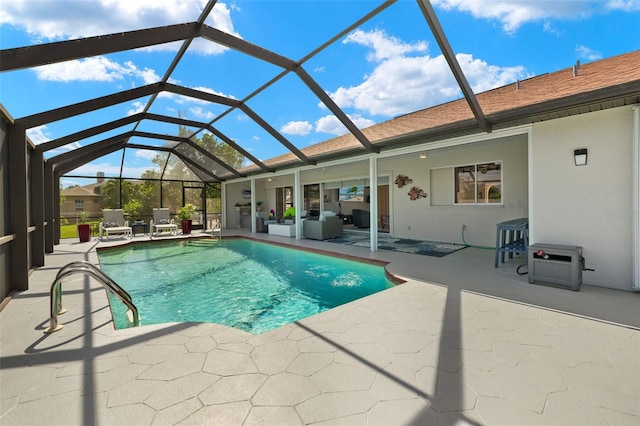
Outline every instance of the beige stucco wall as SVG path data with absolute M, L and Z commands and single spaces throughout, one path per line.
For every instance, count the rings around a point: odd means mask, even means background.
M 459 146 L 428 151 L 428 158 L 420 159 L 417 153 L 380 160 L 378 169 L 391 174 L 392 231 L 395 236 L 449 242 L 462 242 L 462 225 L 466 225 L 465 238 L 468 243 L 474 245 L 495 246 L 496 223 L 521 217 L 526 217 L 528 212 L 527 191 L 527 138 L 525 134 L 492 141 L 473 143 Z M 432 170 L 442 170 L 461 165 L 488 162 L 501 161 L 503 170 L 503 205 L 453 205 L 453 171 L 446 187 L 443 191 L 435 182 L 432 186 Z M 407 193 L 410 187 L 416 185 L 430 195 L 426 198 L 411 201 Z M 399 188 L 393 182 L 398 174 L 406 175 L 413 180 L 412 184 Z M 452 193 L 448 201 L 440 197 L 436 206 L 431 193 L 436 192 L 441 193 Z
M 631 289 L 632 253 L 632 160 L 632 116 L 631 107 L 623 107 L 540 123 L 533 126 L 532 137 L 532 181 L 530 198 L 532 206 L 531 235 L 533 242 L 565 244 L 583 246 L 587 267 L 595 268 L 595 272 L 583 272 L 583 283 L 627 290 Z M 573 151 L 580 148 L 588 148 L 588 165 L 580 167 L 574 165 Z

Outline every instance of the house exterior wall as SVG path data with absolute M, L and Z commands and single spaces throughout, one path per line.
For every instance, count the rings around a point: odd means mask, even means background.
M 61 219 L 65 219 L 72 223 L 79 217 L 80 213 L 75 210 L 75 200 L 84 200 L 84 210 L 89 213 L 90 220 L 98 220 L 102 218 L 102 214 L 101 199 L 99 195 L 95 196 L 81 196 L 65 195 L 64 203 L 61 204 L 60 211 Z
M 582 246 L 587 267 L 596 271 L 583 273 L 583 283 L 626 290 L 630 290 L 632 278 L 632 107 L 621 107 L 535 124 L 532 131 L 532 178 L 531 192 L 532 216 L 530 221 L 532 242 L 563 244 Z M 588 165 L 578 167 L 574 165 L 573 151 L 580 148 L 588 148 Z
M 462 243 L 462 225 L 466 225 L 465 238 L 468 244 L 495 247 L 496 224 L 503 221 L 528 216 L 527 135 L 521 135 L 495 140 L 475 143 L 429 151 L 427 159 L 419 159 L 418 153 L 382 159 L 379 163 L 380 174 L 390 174 L 391 231 L 395 237 L 420 239 Z M 463 165 L 496 161 L 502 162 L 502 204 L 462 205 L 454 205 L 453 167 Z M 407 194 L 411 186 L 418 186 L 429 195 L 425 198 L 411 200 Z M 394 184 L 395 177 L 399 174 L 410 177 L 414 182 L 401 188 Z

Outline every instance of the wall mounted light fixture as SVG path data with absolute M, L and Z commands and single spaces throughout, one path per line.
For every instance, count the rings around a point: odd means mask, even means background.
M 419 157 L 420 159 L 424 159 L 428 158 L 428 157 L 427 153 L 423 151 L 424 152 L 420 152 Z
M 587 149 L 578 149 L 574 150 L 574 155 L 575 165 L 578 166 L 583 166 L 587 164 Z

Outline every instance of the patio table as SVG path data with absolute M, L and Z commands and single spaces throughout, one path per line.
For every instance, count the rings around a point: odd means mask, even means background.
M 502 222 L 497 224 L 496 237 L 495 268 L 499 265 L 498 259 L 501 258 L 501 263 L 505 262 L 505 253 L 508 253 L 508 258 L 511 259 L 514 253 L 527 255 L 527 251 L 529 243 L 528 238 L 528 218 L 520 218 Z

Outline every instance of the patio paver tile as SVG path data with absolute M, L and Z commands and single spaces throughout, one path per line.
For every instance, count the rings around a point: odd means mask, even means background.
M 253 407 L 249 413 L 243 425 L 244 426 L 262 426 L 267 425 L 292 426 L 303 425 L 302 421 L 293 407 Z
M 260 374 L 243 374 L 245 375 L 230 376 L 224 377 L 214 383 L 198 395 L 203 404 L 208 405 L 248 400 L 252 397 L 267 379 L 267 376 Z
M 319 390 L 312 382 L 309 378 L 285 372 L 280 374 L 270 376 L 262 386 L 251 399 L 253 405 L 270 405 L 293 406 L 309 399 L 319 394 Z
M 172 405 L 186 401 L 198 395 L 210 386 L 218 381 L 220 377 L 211 374 L 198 372 L 191 375 L 178 378 L 165 383 L 163 386 L 157 388 L 156 391 L 145 400 L 145 404 L 157 410 L 162 410 Z
M 312 423 L 345 417 L 353 415 L 366 413 L 377 401 L 369 391 L 351 391 L 345 392 L 323 393 L 297 405 L 296 409 L 305 423 Z

